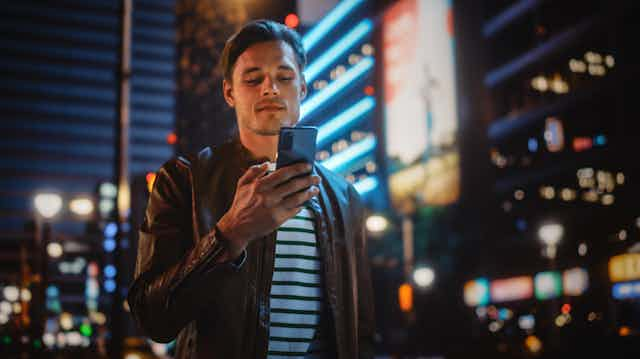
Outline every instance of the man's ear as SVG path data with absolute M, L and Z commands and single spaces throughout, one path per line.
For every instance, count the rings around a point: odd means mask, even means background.
M 235 104 L 235 101 L 233 95 L 233 90 L 232 85 L 230 82 L 225 79 L 223 79 L 223 95 L 225 100 L 229 106 L 233 108 Z
M 302 77 L 301 75 L 301 80 L 300 93 L 299 98 L 300 96 L 300 100 L 302 100 L 306 97 L 307 93 L 307 89 L 306 80 L 303 75 Z

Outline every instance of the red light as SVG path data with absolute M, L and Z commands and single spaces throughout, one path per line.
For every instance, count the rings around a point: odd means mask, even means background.
M 573 147 L 575 152 L 579 152 L 584 151 L 589 149 L 593 147 L 593 142 L 591 138 L 587 137 L 575 137 L 573 141 Z
M 167 135 L 167 143 L 171 145 L 173 145 L 177 143 L 177 135 L 173 132 Z
M 568 314 L 571 310 L 571 305 L 569 304 L 563 304 L 561 308 L 561 312 L 564 314 Z
M 299 24 L 299 19 L 297 15 L 292 13 L 286 16 L 284 22 L 287 27 L 292 28 L 296 28 Z
M 364 93 L 369 96 L 373 96 L 375 92 L 375 90 L 373 86 L 369 85 L 364 88 Z

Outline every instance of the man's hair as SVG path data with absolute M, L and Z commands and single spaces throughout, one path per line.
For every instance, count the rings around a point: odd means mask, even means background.
M 233 68 L 239 56 L 249 47 L 257 43 L 272 41 L 283 41 L 289 45 L 293 51 L 301 73 L 306 65 L 306 54 L 304 50 L 300 36 L 297 32 L 279 23 L 269 20 L 262 19 L 249 22 L 227 40 L 221 56 L 220 64 L 224 77 L 227 81 L 231 81 Z

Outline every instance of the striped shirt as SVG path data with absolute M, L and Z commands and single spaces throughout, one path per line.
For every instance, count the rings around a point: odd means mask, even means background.
M 276 239 L 274 268 L 270 298 L 270 320 L 268 354 L 269 359 L 298 357 L 302 358 L 313 357 L 316 351 L 321 347 L 318 337 L 321 313 L 323 308 L 323 292 L 320 254 L 317 247 L 313 212 L 304 207 L 296 216 L 286 221 L 278 230 Z

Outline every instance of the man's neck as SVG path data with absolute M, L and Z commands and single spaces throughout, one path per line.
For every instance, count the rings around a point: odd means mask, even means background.
M 270 161 L 275 162 L 276 158 L 278 142 L 278 135 L 272 136 L 260 135 L 247 131 L 240 130 L 239 133 L 240 141 L 245 148 L 249 151 L 254 158 L 268 158 Z

